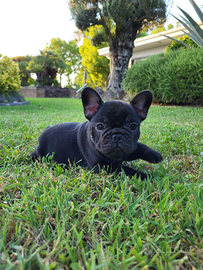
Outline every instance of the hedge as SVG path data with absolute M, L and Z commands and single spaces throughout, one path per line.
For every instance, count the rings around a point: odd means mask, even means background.
M 20 89 L 21 83 L 20 77 L 18 64 L 16 63 L 10 58 L 6 56 L 2 57 L 1 53 L 0 56 L 0 93 L 6 93 L 16 91 Z
M 186 51 L 181 49 L 164 54 L 155 55 L 147 58 L 146 60 L 140 61 L 133 65 L 126 73 L 123 83 L 124 91 L 134 95 L 145 89 L 149 89 L 153 92 L 155 101 L 163 103 L 184 104 L 203 104 L 203 48 L 195 48 Z

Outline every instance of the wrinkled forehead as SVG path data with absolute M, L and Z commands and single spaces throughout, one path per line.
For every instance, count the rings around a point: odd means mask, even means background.
M 96 114 L 95 121 L 103 121 L 101 122 L 110 121 L 111 123 L 116 122 L 122 124 L 125 122 L 130 122 L 134 121 L 138 124 L 141 122 L 139 117 L 131 105 L 125 102 L 121 101 L 108 101 L 104 103 Z

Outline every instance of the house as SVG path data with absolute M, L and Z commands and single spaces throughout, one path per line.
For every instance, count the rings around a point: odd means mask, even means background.
M 183 30 L 187 32 L 187 30 L 183 27 L 179 27 L 174 29 L 169 30 L 159 33 L 139 38 L 137 38 L 134 42 L 133 57 L 132 55 L 131 60 L 129 64 L 131 66 L 135 61 L 147 58 L 149 56 L 156 54 L 163 53 L 168 45 L 171 45 L 172 41 L 172 40 L 162 35 L 166 35 L 175 38 L 179 38 L 185 35 L 183 31 Z M 109 57 L 109 46 L 98 50 L 99 54 L 99 55 Z M 203 28 L 203 23 L 199 22 L 200 27 Z

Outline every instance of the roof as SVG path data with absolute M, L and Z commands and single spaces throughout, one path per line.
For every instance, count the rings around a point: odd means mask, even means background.
M 155 34 L 139 38 L 137 38 L 134 42 L 134 46 L 132 59 L 136 59 L 136 53 L 138 52 L 145 51 L 146 49 L 146 53 L 148 50 L 148 54 L 150 54 L 149 50 L 151 50 L 151 54 L 155 54 L 155 50 L 157 53 L 162 52 L 154 49 L 160 47 L 160 48 L 163 52 L 163 49 L 172 43 L 172 40 L 162 35 L 166 35 L 170 37 L 178 38 L 183 36 L 186 34 L 182 31 L 188 31 L 183 27 L 177 27 L 179 28 L 172 29 Z M 99 54 L 100 55 L 104 56 L 109 57 L 109 46 L 98 50 Z M 198 23 L 203 30 L 203 25 L 200 21 Z M 143 53 L 139 55 L 142 55 L 142 56 L 139 57 L 143 57 Z

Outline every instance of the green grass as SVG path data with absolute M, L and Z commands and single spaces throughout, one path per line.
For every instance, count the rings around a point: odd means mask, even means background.
M 0 107 L 0 261 L 0 269 L 92 269 L 159 269 L 203 269 L 203 112 L 203 108 L 181 107 L 164 107 L 152 106 L 147 119 L 142 124 L 140 141 L 157 150 L 164 156 L 164 162 L 154 165 L 143 161 L 131 162 L 131 166 L 150 173 L 153 177 L 153 181 L 142 182 L 134 178 L 128 178 L 123 173 L 119 176 L 107 175 L 103 170 L 99 175 L 95 175 L 86 169 L 73 165 L 68 171 L 59 166 L 53 166 L 44 160 L 40 163 L 32 163 L 27 156 L 37 144 L 37 138 L 46 126 L 67 121 L 84 121 L 83 111 L 80 99 L 30 99 L 31 104 L 21 107 Z

